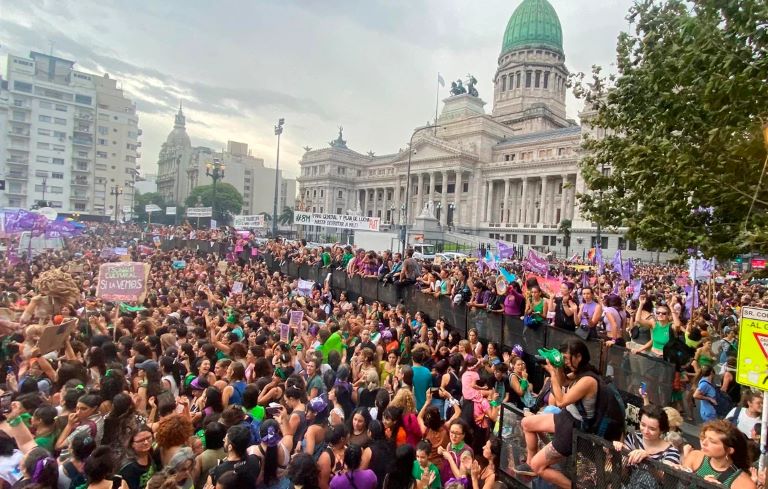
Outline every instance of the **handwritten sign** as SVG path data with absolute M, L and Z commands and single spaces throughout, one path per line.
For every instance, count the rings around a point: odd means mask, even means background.
M 233 283 L 232 290 L 232 294 L 242 294 L 243 292 L 243 283 L 240 281 L 236 281 Z
M 301 334 L 301 324 L 303 319 L 304 313 L 303 311 L 291 311 L 289 318 L 289 328 L 297 330 L 296 331 L 297 336 Z
M 62 322 L 60 325 L 51 325 L 44 328 L 38 342 L 38 347 L 43 355 L 51 352 L 60 350 L 64 345 L 67 338 L 77 325 L 77 320 L 73 318 Z
M 290 341 L 290 329 L 291 329 L 290 325 L 286 324 L 280 324 L 280 342 L 287 343 L 291 342 Z
M 97 296 L 105 300 L 120 301 L 135 301 L 139 302 L 143 301 L 147 290 L 147 279 L 149 274 L 150 268 L 149 264 L 137 262 L 120 262 L 116 263 L 106 263 L 101 265 L 99 271 Z

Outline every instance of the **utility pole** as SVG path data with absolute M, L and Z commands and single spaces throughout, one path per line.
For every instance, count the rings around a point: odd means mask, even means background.
M 284 124 L 284 118 L 280 118 L 277 125 L 273 128 L 277 137 L 277 149 L 276 162 L 275 175 L 274 198 L 273 205 L 272 228 L 273 239 L 277 237 L 277 212 L 279 188 L 279 167 L 280 145 L 280 140 Z

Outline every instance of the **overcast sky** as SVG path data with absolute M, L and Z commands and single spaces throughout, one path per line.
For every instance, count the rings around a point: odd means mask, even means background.
M 304 146 L 324 148 L 342 124 L 349 147 L 361 152 L 391 153 L 406 145 L 413 128 L 434 118 L 437 71 L 449 82 L 470 73 L 477 78 L 480 96 L 491 106 L 492 82 L 506 22 L 521 0 L 469 2 L 454 0 L 323 0 L 283 1 L 120 0 L 0 0 L 0 57 L 10 54 L 26 55 L 32 50 L 48 52 L 52 43 L 54 55 L 74 60 L 80 70 L 116 77 L 138 106 L 143 137 L 141 171 L 155 173 L 160 146 L 172 128 L 174 115 L 182 98 L 192 144 L 221 148 L 229 139 L 248 143 L 254 155 L 263 158 L 268 166 L 274 166 L 275 146 L 274 125 L 279 117 L 287 119 L 281 145 L 281 167 L 295 177 Z M 550 0 L 562 21 L 566 64 L 572 72 L 588 72 L 594 63 L 609 67 L 614 60 L 617 35 L 627 28 L 626 15 L 632 0 Z M 579 106 L 569 93 L 567 114 L 576 119 Z M 441 98 L 448 95 L 447 89 L 440 89 Z

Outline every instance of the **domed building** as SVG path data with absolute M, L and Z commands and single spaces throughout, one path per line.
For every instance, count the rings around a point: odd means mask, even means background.
M 191 190 L 192 186 L 185 175 L 193 155 L 193 150 L 190 138 L 186 131 L 186 120 L 180 103 L 178 114 L 176 114 L 173 127 L 161 149 L 158 160 L 157 189 L 167 203 L 181 203 L 183 199 Z
M 493 105 L 489 114 L 474 86 L 476 79 L 458 80 L 451 83 L 451 96 L 445 99 L 435 127 L 414 128 L 409 177 L 409 151 L 402 149 L 393 154 L 380 156 L 353 151 L 341 137 L 320 150 L 308 150 L 300 161 L 299 194 L 300 206 L 310 212 L 343 214 L 357 208 L 366 216 L 380 218 L 383 229 L 398 230 L 403 223 L 417 235 L 425 216 L 434 215 L 438 232 L 422 237 L 469 244 L 498 240 L 564 256 L 565 249 L 557 230 L 562 221 L 572 222 L 572 235 L 569 252 L 581 254 L 596 243 L 597 229 L 581 217 L 575 195 L 585 189 L 578 165 L 582 127 L 566 117 L 567 70 L 561 23 L 549 0 L 522 0 L 509 18 L 503 35 L 494 78 Z M 602 232 L 600 241 L 606 257 L 620 247 L 628 257 L 651 258 L 621 235 Z M 337 229 L 309 229 L 316 234 L 334 234 Z

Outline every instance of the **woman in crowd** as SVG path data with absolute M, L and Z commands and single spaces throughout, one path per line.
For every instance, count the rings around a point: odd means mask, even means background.
M 664 438 L 669 429 L 669 422 L 666 411 L 654 405 L 645 405 L 640 411 L 639 415 L 640 421 L 639 430 L 627 434 L 623 443 L 618 441 L 614 442 L 615 448 L 620 451 L 625 450 L 629 452 L 626 456 L 626 462 L 631 465 L 637 464 L 646 459 L 650 459 L 675 464 L 680 464 L 680 452 Z
M 682 466 L 708 481 L 721 485 L 726 488 L 739 489 L 753 489 L 757 487 L 750 477 L 750 466 L 747 446 L 747 437 L 742 433 L 730 422 L 723 420 L 715 420 L 704 424 L 701 428 L 700 432 L 701 450 L 691 450 L 685 457 Z

